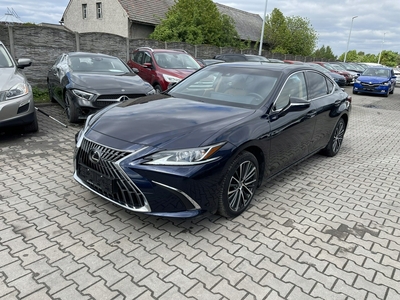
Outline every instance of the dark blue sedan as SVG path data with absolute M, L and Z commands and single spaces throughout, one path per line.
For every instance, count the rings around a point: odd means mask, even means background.
M 382 67 L 369 67 L 358 77 L 353 86 L 353 94 L 361 93 L 378 94 L 388 97 L 389 95 L 394 93 L 396 82 L 396 77 L 392 68 Z
M 246 210 L 263 180 L 268 180 L 304 159 L 320 151 L 329 156 L 334 156 L 339 152 L 348 123 L 351 106 L 351 98 L 334 81 L 331 77 L 309 66 L 264 63 L 260 62 L 217 63 L 203 68 L 163 93 L 130 100 L 109 106 L 88 118 L 84 127 L 78 134 L 74 159 L 74 177 L 79 183 L 100 196 L 131 211 L 163 216 L 190 217 L 206 211 L 233 218 Z

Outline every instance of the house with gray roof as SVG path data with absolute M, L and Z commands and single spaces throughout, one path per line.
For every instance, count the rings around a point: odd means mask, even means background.
M 174 4 L 174 0 L 85 0 L 84 2 L 77 0 L 70 0 L 65 10 L 61 21 L 68 29 L 79 33 L 94 32 L 101 32 L 114 34 L 129 38 L 148 38 L 155 28 L 165 16 L 169 8 Z M 262 19 L 259 15 L 240 10 L 224 5 L 216 3 L 218 9 L 220 13 L 228 15 L 234 20 L 236 29 L 239 35 L 242 40 L 256 42 L 260 40 L 262 23 Z

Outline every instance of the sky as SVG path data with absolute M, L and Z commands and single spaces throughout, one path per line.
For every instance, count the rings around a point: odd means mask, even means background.
M 252 13 L 258 14 L 263 18 L 266 2 L 267 6 L 266 15 L 270 14 L 274 8 L 279 9 L 285 17 L 294 16 L 306 18 L 318 35 L 317 48 L 329 46 L 335 55 L 339 56 L 348 50 L 362 51 L 366 54 L 372 54 L 379 55 L 380 51 L 387 50 L 400 53 L 400 28 L 399 24 L 400 14 L 400 0 L 369 1 L 365 0 L 284 0 L 213 0 L 219 3 Z M 22 21 L 38 24 L 43 23 L 51 23 L 58 24 L 67 5 L 70 0 L 55 0 L 51 1 L 43 0 L 0 0 L 0 20 L 8 10 L 14 10 Z

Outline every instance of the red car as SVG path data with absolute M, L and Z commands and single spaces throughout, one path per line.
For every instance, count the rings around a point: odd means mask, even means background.
M 149 47 L 140 47 L 133 52 L 130 60 L 126 63 L 132 68 L 136 68 L 139 72 L 137 74 L 144 80 L 148 82 L 153 86 L 157 93 L 159 93 L 167 89 L 171 83 L 175 83 L 178 82 L 195 71 L 201 68 L 201 65 L 189 54 L 183 50 L 153 49 Z
M 340 70 L 336 68 L 329 63 L 325 62 L 312 62 L 320 65 L 332 72 L 335 73 L 339 74 L 345 77 L 346 81 L 347 86 L 348 85 L 352 84 L 354 80 L 352 75 L 349 72 Z

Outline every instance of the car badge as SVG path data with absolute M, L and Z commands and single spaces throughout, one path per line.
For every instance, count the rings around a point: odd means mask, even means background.
M 92 163 L 96 164 L 100 162 L 101 158 L 101 151 L 98 149 L 91 149 L 89 153 L 89 159 Z
M 129 97 L 125 95 L 124 95 L 120 97 L 120 101 L 122 102 L 130 99 L 129 98 Z
M 122 92 L 125 92 L 125 89 L 121 89 Z

